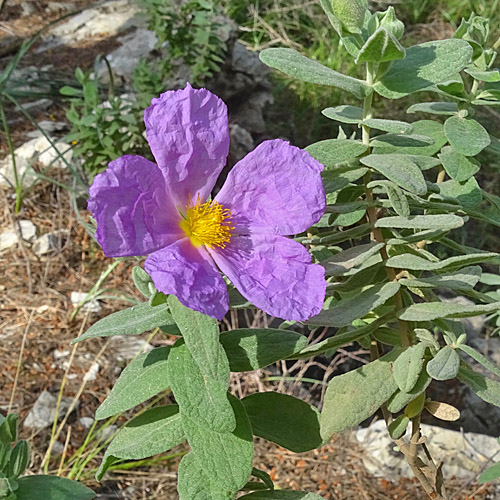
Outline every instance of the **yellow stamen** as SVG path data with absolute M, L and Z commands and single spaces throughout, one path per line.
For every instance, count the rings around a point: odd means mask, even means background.
M 217 202 L 209 201 L 202 203 L 199 194 L 195 204 L 191 197 L 187 206 L 185 218 L 180 223 L 180 227 L 191 240 L 192 244 L 196 247 L 204 245 L 210 248 L 216 247 L 225 248 L 231 237 L 231 233 L 234 229 L 232 222 L 232 215 L 229 209 L 225 208 Z

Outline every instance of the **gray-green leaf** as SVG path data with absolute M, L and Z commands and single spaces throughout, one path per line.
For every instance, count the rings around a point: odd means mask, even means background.
M 344 75 L 324 66 L 319 63 L 304 56 L 293 49 L 287 48 L 270 48 L 263 50 L 260 54 L 260 59 L 267 65 L 297 79 L 312 83 L 337 87 L 351 93 L 358 98 L 363 98 L 371 93 L 371 88 L 363 81 Z
M 418 379 L 423 366 L 426 347 L 425 343 L 419 343 L 404 350 L 399 356 L 394 363 L 394 378 L 400 390 L 404 392 L 408 392 L 412 390 Z
M 454 115 L 458 113 L 458 107 L 457 103 L 449 102 L 428 102 L 426 103 L 418 103 L 413 105 L 408 108 L 407 113 L 412 113 L 421 112 L 438 115 Z
M 96 497 L 94 492 L 82 484 L 68 479 L 55 476 L 39 475 L 21 477 L 17 481 L 19 487 L 15 492 L 17 500 L 32 500 L 40 498 L 54 500 L 90 500 Z
M 132 361 L 123 371 L 113 387 L 109 395 L 96 411 L 96 419 L 101 420 L 125 411 L 145 401 L 166 389 L 169 385 L 168 375 L 167 370 L 168 358 L 170 351 L 170 346 L 155 348 L 153 351 L 141 355 Z
M 482 270 L 480 266 L 470 266 L 454 272 L 422 278 L 403 278 L 399 280 L 400 284 L 412 288 L 443 288 L 457 290 L 466 290 L 474 288 L 479 281 Z
M 464 363 L 461 363 L 457 378 L 462 382 L 468 384 L 471 388 L 479 397 L 485 401 L 498 407 L 500 407 L 500 382 L 488 378 L 474 371 Z
M 427 372 L 433 379 L 442 381 L 452 379 L 457 376 L 460 364 L 460 358 L 456 350 L 449 346 L 444 346 L 433 359 L 428 362 L 427 367 Z
M 478 154 L 492 142 L 488 133 L 484 127 L 476 121 L 472 119 L 468 119 L 457 116 L 452 116 L 445 121 L 444 128 L 444 132 L 454 150 L 465 156 L 474 156 Z
M 313 144 L 304 149 L 327 168 L 333 168 L 339 164 L 358 157 L 369 148 L 360 141 L 345 139 L 328 139 Z
M 458 182 L 465 182 L 479 171 L 480 167 L 465 156 L 457 152 L 454 148 L 448 146 L 443 148 L 440 154 L 438 155 L 447 173 L 450 177 Z
M 408 217 L 395 216 L 393 217 L 386 217 L 378 220 L 375 227 L 384 228 L 417 229 L 425 230 L 430 229 L 436 230 L 439 229 L 455 229 L 463 226 L 464 222 L 463 218 L 452 214 L 446 215 L 420 215 Z
M 429 302 L 423 303 L 413 304 L 398 314 L 399 318 L 405 321 L 414 321 L 419 322 L 426 321 L 430 321 L 441 318 L 459 318 L 470 317 L 500 311 L 500 302 L 496 302 L 488 304 L 478 305 L 466 305 L 455 303 Z
M 486 263 L 498 259 L 499 254 L 490 252 L 471 254 L 452 257 L 436 262 L 430 261 L 424 258 L 411 254 L 402 254 L 391 257 L 386 261 L 386 265 L 390 267 L 402 269 L 428 271 L 441 271 L 454 269 L 469 265 L 481 263 Z M 455 217 L 451 215 L 449 217 Z
M 386 28 L 380 27 L 371 35 L 360 50 L 355 62 L 356 64 L 364 62 L 369 62 L 378 63 L 391 61 L 404 58 L 406 51 L 404 47 L 400 43 Z

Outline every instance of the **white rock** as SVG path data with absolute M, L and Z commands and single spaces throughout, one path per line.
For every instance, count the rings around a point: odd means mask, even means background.
M 33 244 L 33 251 L 36 255 L 41 256 L 45 255 L 49 253 L 57 251 L 60 249 L 62 241 L 61 240 L 61 234 L 67 234 L 67 231 L 57 231 L 55 232 L 47 233 L 42 235 L 35 240 Z
M 57 396 L 47 391 L 43 391 L 28 414 L 24 422 L 23 427 L 41 429 L 49 426 L 54 422 L 57 404 Z M 59 418 L 65 415 L 72 401 L 72 398 L 66 397 L 63 396 L 58 411 Z
M 40 127 L 47 135 L 49 135 L 55 132 L 60 132 L 68 128 L 68 124 L 65 122 L 50 121 L 49 120 L 45 121 L 41 121 L 36 124 Z M 42 131 L 38 129 L 26 133 L 27 138 L 35 138 L 42 137 L 43 135 Z
M 79 420 L 82 425 L 85 429 L 89 429 L 94 423 L 94 419 L 90 417 L 81 417 Z
M 52 447 L 52 452 L 58 455 L 62 455 L 62 454 L 64 450 L 64 444 L 59 441 L 55 441 Z
M 473 433 L 463 433 L 446 429 L 436 426 L 422 424 L 422 434 L 427 437 L 426 443 L 434 460 L 438 463 L 443 461 L 443 472 L 445 477 L 452 475 L 471 478 L 476 477 L 485 463 L 492 457 L 500 451 L 500 445 L 494 437 Z M 378 420 L 369 427 L 359 429 L 355 435 L 357 440 L 366 451 L 368 455 L 363 462 L 368 471 L 377 477 L 387 477 L 393 479 L 413 476 L 409 466 L 401 453 L 394 451 L 395 443 L 389 436 L 384 420 Z
M 116 359 L 120 361 L 125 361 L 133 359 L 139 352 L 150 352 L 154 347 L 141 337 L 129 335 L 119 335 L 111 338 L 110 341 L 113 345 L 110 347 L 115 354 Z
M 36 227 L 31 221 L 27 220 L 20 220 L 19 223 L 19 229 L 23 240 L 27 242 L 31 242 L 36 236 Z M 0 251 L 7 249 L 15 245 L 18 241 L 17 231 L 11 230 L 6 230 L 0 234 Z
M 98 438 L 102 441 L 104 441 L 110 438 L 117 432 L 118 428 L 118 426 L 114 425 L 110 425 L 108 426 L 103 428 L 99 430 L 97 434 Z
M 93 363 L 90 368 L 85 374 L 83 377 L 83 381 L 85 382 L 92 381 L 96 379 L 100 368 L 100 365 L 97 363 Z
M 139 6 L 128 0 L 112 0 L 98 7 L 87 9 L 58 25 L 51 30 L 49 38 L 46 41 L 36 52 L 41 52 L 61 45 L 72 44 L 79 40 L 87 39 L 94 36 L 104 34 L 111 36 L 123 31 L 134 25 L 133 20 L 139 10 Z
M 114 74 L 125 78 L 129 78 L 133 75 L 135 68 L 139 62 L 143 59 L 154 49 L 158 39 L 155 33 L 146 29 L 140 28 L 118 39 L 122 45 L 108 55 L 107 59 L 111 66 Z M 99 68 L 98 73 L 102 79 L 106 80 L 108 76 L 108 71 L 104 61 Z
M 98 300 L 93 299 L 88 301 L 82 306 L 81 310 L 91 312 L 100 312 L 102 308 Z M 78 307 L 81 302 L 85 300 L 87 293 L 74 291 L 71 294 L 71 301 L 74 308 Z

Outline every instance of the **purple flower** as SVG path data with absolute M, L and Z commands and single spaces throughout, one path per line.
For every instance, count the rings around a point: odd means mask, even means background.
M 147 138 L 157 164 L 138 156 L 124 156 L 110 163 L 106 171 L 96 176 L 90 191 L 89 207 L 97 221 L 97 239 L 108 257 L 147 255 L 145 266 L 159 292 L 175 295 L 186 306 L 221 320 L 228 310 L 228 292 L 220 271 L 229 278 L 244 297 L 268 314 L 289 320 L 304 320 L 321 312 L 326 286 L 323 267 L 311 263 L 311 256 L 303 246 L 285 236 L 303 232 L 321 218 L 325 209 L 325 196 L 320 174 L 323 166 L 307 153 L 282 140 L 265 141 L 233 167 L 221 191 L 209 202 L 210 193 L 225 163 L 229 148 L 227 109 L 223 101 L 205 89 L 195 90 L 188 84 L 184 90 L 165 92 L 144 111 Z

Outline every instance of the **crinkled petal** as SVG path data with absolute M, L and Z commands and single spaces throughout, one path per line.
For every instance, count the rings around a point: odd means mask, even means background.
M 167 247 L 153 253 L 145 260 L 145 269 L 150 275 L 157 289 L 163 293 L 175 295 L 183 305 L 190 308 L 220 320 L 224 317 L 229 307 L 229 300 L 226 285 L 220 273 L 215 267 L 210 257 L 202 247 L 196 249 L 187 237 Z
M 261 232 L 289 235 L 301 233 L 318 221 L 324 213 L 326 201 L 321 175 L 323 166 L 306 152 L 282 140 L 273 140 L 264 142 L 234 166 L 228 175 L 227 180 L 215 200 L 231 210 L 239 233 Z
M 160 169 L 153 163 L 141 157 L 127 155 L 111 162 L 104 172 L 96 176 L 90 190 L 89 208 L 97 222 L 97 230 L 96 237 L 107 257 L 135 256 L 145 255 L 168 245 L 184 235 L 179 226 L 180 216 L 172 201 Z
M 254 234 L 250 235 L 235 235 L 228 246 L 222 250 L 210 250 L 210 253 L 221 270 L 233 283 L 243 296 L 259 308 L 270 315 L 288 320 L 303 321 L 319 313 L 322 308 L 326 290 L 325 271 L 320 265 L 311 263 L 311 256 L 303 246 L 296 242 L 283 236 L 270 234 Z
M 158 98 L 152 100 L 152 105 L 145 110 L 144 117 L 148 141 L 154 156 L 166 179 L 172 193 L 178 205 L 186 206 L 189 196 L 196 200 L 199 194 L 203 201 L 209 196 L 219 174 L 226 162 L 229 148 L 229 137 L 227 108 L 224 102 L 206 89 L 195 90 L 188 84 L 185 89 L 165 92 Z

